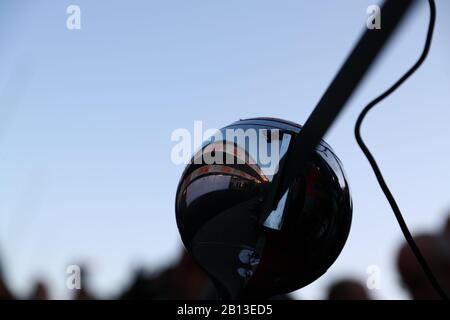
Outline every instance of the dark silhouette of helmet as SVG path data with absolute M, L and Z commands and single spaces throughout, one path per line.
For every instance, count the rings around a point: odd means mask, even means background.
M 225 299 L 256 298 L 268 298 L 278 294 L 290 292 L 308 285 L 326 272 L 339 255 L 346 241 L 351 226 L 352 208 L 350 192 L 340 161 L 329 146 L 322 141 L 308 164 L 304 174 L 297 176 L 288 191 L 280 197 L 274 209 L 267 213 L 264 208 L 268 194 L 275 189 L 276 176 L 292 174 L 283 171 L 282 164 L 289 155 L 289 146 L 302 129 L 298 124 L 278 119 L 258 118 L 238 121 L 222 129 L 196 153 L 182 174 L 176 197 L 176 220 L 183 243 L 193 258 L 213 280 L 221 297 Z

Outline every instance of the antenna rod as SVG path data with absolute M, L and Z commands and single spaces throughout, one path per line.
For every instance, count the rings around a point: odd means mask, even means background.
M 329 129 L 345 106 L 350 97 L 354 93 L 364 77 L 368 72 L 373 63 L 385 47 L 387 42 L 398 28 L 399 24 L 411 7 L 419 1 L 416 0 L 385 0 L 381 8 L 381 29 L 366 30 L 359 40 L 307 120 L 302 129 L 295 139 L 285 160 L 282 171 L 290 173 L 281 177 L 280 185 L 268 199 L 270 210 L 277 204 L 279 199 L 288 189 L 297 175 L 301 174 L 319 142 Z

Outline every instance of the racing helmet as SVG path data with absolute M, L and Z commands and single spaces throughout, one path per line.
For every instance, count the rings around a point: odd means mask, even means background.
M 283 172 L 283 163 L 287 159 L 293 141 L 301 132 L 301 126 L 293 122 L 270 118 L 254 118 L 238 121 L 217 131 L 194 155 L 182 174 L 176 193 L 176 220 L 183 244 L 196 262 L 211 277 L 222 299 L 267 298 L 299 289 L 314 281 L 326 272 L 341 252 L 349 233 L 352 215 L 352 204 L 349 187 L 340 161 L 328 144 L 323 141 L 317 146 L 306 167 L 284 194 L 277 197 L 278 201 L 268 213 L 264 201 L 276 187 L 280 176 L 294 174 L 289 172 Z

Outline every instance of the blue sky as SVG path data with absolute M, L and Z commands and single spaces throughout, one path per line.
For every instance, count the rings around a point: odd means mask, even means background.
M 143 265 L 151 270 L 171 262 L 178 254 L 181 246 L 174 218 L 174 200 L 177 183 L 183 169 L 169 161 L 173 143 L 169 135 L 177 128 L 193 129 L 194 120 L 202 120 L 205 128 L 220 128 L 240 118 L 263 116 L 279 117 L 301 123 L 306 119 L 365 26 L 367 6 L 377 2 L 371 0 L 333 1 L 200 0 L 138 1 L 78 1 L 5 0 L 0 5 L 0 172 L 0 254 L 10 286 L 20 295 L 26 295 L 35 278 L 43 278 L 50 283 L 52 298 L 65 298 L 70 294 L 65 287 L 67 264 L 84 263 L 90 267 L 92 290 L 104 298 L 120 290 L 135 268 Z M 448 143 L 450 111 L 450 2 L 437 0 L 438 17 L 433 45 L 427 62 L 405 85 L 368 116 L 363 132 L 404 212 L 406 220 L 414 231 L 434 230 L 440 226 L 450 206 L 450 180 Z M 353 194 L 354 218 L 350 237 L 341 255 L 325 276 L 297 293 L 300 298 L 321 298 L 332 279 L 351 274 L 365 281 L 367 266 L 380 266 L 382 288 L 371 293 L 377 298 L 402 299 L 407 297 L 399 284 L 394 261 L 402 236 L 387 202 L 380 191 L 368 164 L 354 141 L 353 128 L 357 115 L 363 106 L 393 82 L 413 64 L 422 50 L 429 17 L 428 6 L 424 0 L 409 17 L 406 27 L 400 31 L 326 138 L 344 164 Z M 66 27 L 66 7 L 75 3 L 81 7 L 81 30 L 69 31 Z

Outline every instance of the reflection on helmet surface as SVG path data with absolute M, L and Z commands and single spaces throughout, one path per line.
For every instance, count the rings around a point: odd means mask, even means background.
M 181 178 L 176 197 L 176 217 L 182 240 L 194 259 L 212 278 L 224 298 L 265 297 L 295 290 L 310 283 L 319 277 L 329 268 L 341 251 L 349 232 L 352 210 L 350 194 L 341 163 L 329 146 L 323 141 L 316 149 L 316 153 L 309 163 L 304 176 L 297 176 L 287 193 L 282 197 L 276 208 L 265 220 L 261 221 L 262 207 L 267 194 L 273 187 L 273 177 L 278 174 L 289 174 L 282 171 L 284 156 L 289 156 L 288 150 L 290 143 L 300 130 L 300 126 L 280 120 L 262 119 L 243 120 L 221 130 L 236 129 L 243 131 L 253 129 L 263 134 L 257 134 L 252 148 L 250 139 L 240 141 L 224 138 L 205 143 L 186 168 Z M 266 157 L 261 160 L 261 150 L 265 152 Z

